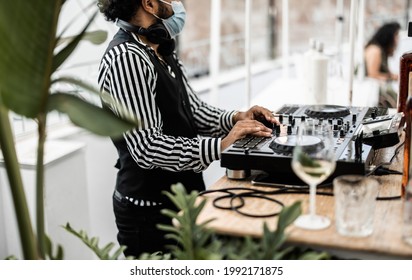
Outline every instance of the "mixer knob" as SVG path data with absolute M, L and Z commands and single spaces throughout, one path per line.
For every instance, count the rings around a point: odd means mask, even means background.
M 289 123 L 292 123 L 293 117 L 292 115 L 289 115 L 288 119 Z
M 279 122 L 282 123 L 283 123 L 283 115 L 279 115 L 278 118 L 279 118 Z
M 350 122 L 348 121 L 347 120 L 345 127 L 345 131 L 347 132 L 349 130 L 350 126 Z
M 281 130 L 281 129 L 280 125 L 275 125 L 275 131 L 276 135 L 279 135 Z
M 305 116 L 301 116 L 301 121 L 304 122 L 306 118 Z
M 376 136 L 380 134 L 379 128 L 378 130 L 375 130 L 371 133 L 375 136 Z
M 357 117 L 356 113 L 355 115 L 354 113 L 352 116 L 352 123 L 356 123 Z
M 373 111 L 371 113 L 371 118 L 374 119 L 376 118 L 377 112 L 377 108 L 373 109 Z
M 345 131 L 344 130 L 340 130 L 340 134 L 339 134 L 342 139 L 345 135 Z
M 292 134 L 292 126 L 287 126 L 287 133 L 288 135 Z

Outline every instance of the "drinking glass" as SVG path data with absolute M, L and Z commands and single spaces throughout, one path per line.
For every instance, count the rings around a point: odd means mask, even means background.
M 335 214 L 336 228 L 338 233 L 345 236 L 362 237 L 371 235 L 373 233 L 374 225 L 374 217 L 376 202 L 376 198 L 378 195 L 379 187 L 379 183 L 375 178 L 367 177 L 360 175 L 342 175 L 334 179 L 333 186 L 335 201 Z
M 336 163 L 335 155 L 334 151 L 333 132 L 330 124 L 315 120 L 310 119 L 300 125 L 297 132 L 296 145 L 293 151 L 292 168 L 298 177 L 303 181 L 309 185 L 309 214 L 299 216 L 295 223 L 296 227 L 313 230 L 318 230 L 326 228 L 331 224 L 330 219 L 316 214 L 316 189 L 317 185 L 327 179 L 335 169 Z

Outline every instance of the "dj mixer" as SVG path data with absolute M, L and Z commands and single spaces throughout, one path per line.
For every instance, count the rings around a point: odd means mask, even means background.
M 333 105 L 285 105 L 274 113 L 281 125 L 272 125 L 272 138 L 249 136 L 239 140 L 222 152 L 221 159 L 221 166 L 226 168 L 228 177 L 234 179 L 241 179 L 232 174 L 244 174 L 251 170 L 261 170 L 271 175 L 276 180 L 282 178 L 293 181 L 301 182 L 294 173 L 291 166 L 292 153 L 295 146 L 298 128 L 302 122 L 312 122 L 315 128 L 324 123 L 329 124 L 333 131 L 333 139 L 336 162 L 335 172 L 329 177 L 329 181 L 342 174 L 365 174 L 372 164 L 374 149 L 396 144 L 399 140 L 398 135 L 402 125 L 403 115 L 387 116 L 387 109 L 375 107 L 349 107 Z M 372 126 L 367 131 L 369 141 L 363 141 L 363 132 L 366 126 Z M 374 138 L 379 140 L 379 145 L 374 145 Z M 382 127 L 382 124 L 389 122 L 388 127 Z

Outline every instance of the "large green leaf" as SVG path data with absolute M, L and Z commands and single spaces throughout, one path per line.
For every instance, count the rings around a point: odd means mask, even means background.
M 301 214 L 301 201 L 296 202 L 290 206 L 283 208 L 280 214 L 279 215 L 278 221 L 277 230 L 283 232 L 289 225 L 295 221 L 297 217 Z
M 13 0 L 11 1 L 0 1 L 0 93 L 6 106 L 17 113 L 31 118 L 35 117 L 44 108 L 50 84 L 50 77 L 52 73 L 53 57 L 53 53 L 56 41 L 55 39 L 57 22 L 63 0 Z
M 100 30 L 96 30 L 96 31 L 85 32 L 82 37 L 82 41 L 88 41 L 93 44 L 98 45 L 104 43 L 107 39 L 107 35 L 108 37 L 107 31 Z M 62 44 L 67 44 L 75 38 L 76 37 L 71 36 L 67 37 L 59 38 L 57 42 L 57 46 L 61 45 Z
M 120 137 L 122 133 L 137 126 L 139 122 L 132 120 L 126 120 L 120 119 L 110 112 L 89 103 L 73 95 L 61 93 L 58 93 L 50 95 L 48 106 L 49 110 L 55 110 L 67 114 L 73 123 L 90 131 L 101 136 Z

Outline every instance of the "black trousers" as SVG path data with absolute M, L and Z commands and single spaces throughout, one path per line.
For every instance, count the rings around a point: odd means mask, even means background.
M 164 253 L 168 252 L 166 245 L 176 242 L 166 239 L 165 236 L 166 232 L 157 228 L 157 224 L 164 224 L 171 225 L 171 219 L 168 217 L 160 213 L 160 210 L 165 207 L 157 206 L 137 206 L 125 200 L 120 200 L 113 196 L 113 207 L 116 220 L 116 224 L 118 229 L 117 239 L 120 245 L 123 245 L 127 247 L 124 252 L 125 256 L 133 256 L 137 258 L 143 253 L 152 253 L 160 251 Z

